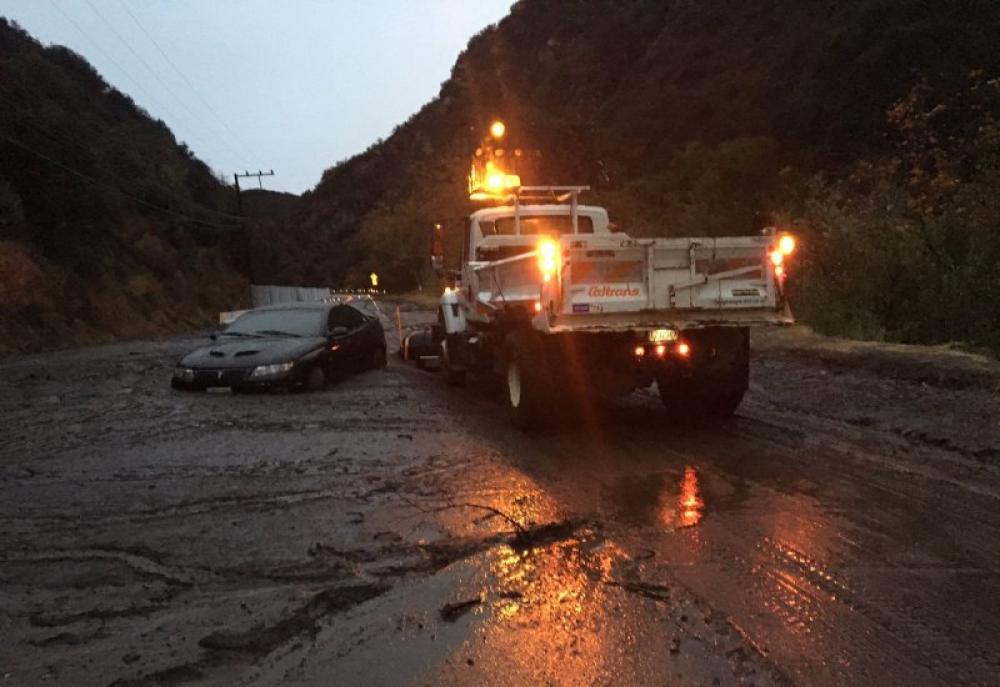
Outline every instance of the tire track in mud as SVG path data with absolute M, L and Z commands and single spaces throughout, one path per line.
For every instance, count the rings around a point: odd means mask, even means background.
M 827 493 L 848 494 L 861 483 L 869 493 L 887 496 L 902 510 L 939 514 L 938 520 L 959 528 L 964 521 L 982 536 L 983 527 L 997 532 L 994 488 L 949 477 L 940 470 L 954 459 L 944 454 L 934 468 L 915 465 L 911 447 L 903 447 L 897 457 L 898 438 L 870 432 L 841 432 L 836 422 L 817 419 L 812 427 L 771 411 L 762 422 L 753 404 L 723 430 L 724 444 L 710 438 L 708 461 L 698 447 L 699 433 L 666 449 L 674 458 L 711 470 L 742 472 L 733 460 L 718 460 L 718 454 L 727 454 L 726 443 L 734 444 L 732 454 L 760 456 L 762 446 L 770 467 L 762 473 L 760 465 L 745 472 L 757 489 L 772 480 L 770 475 L 798 471 L 802 476 L 777 488 L 790 494 L 803 493 L 803 478 L 812 483 L 804 491 L 822 502 L 824 511 L 859 529 L 851 556 L 835 562 L 840 575 L 822 568 L 802 550 L 761 535 L 733 532 L 705 543 L 710 559 L 730 570 L 715 578 L 720 589 L 753 591 L 755 598 L 775 600 L 768 612 L 780 617 L 782 626 L 799 628 L 795 632 L 825 636 L 830 645 L 848 649 L 844 672 L 828 675 L 835 682 L 855 676 L 846 665 L 894 665 L 880 673 L 886 679 L 909 673 L 917 680 L 935 684 L 938 675 L 959 675 L 972 685 L 996 669 L 995 651 L 983 638 L 1000 634 L 998 623 L 979 627 L 978 647 L 971 647 L 962 639 L 963 613 L 935 590 L 938 575 L 961 575 L 984 582 L 997 579 L 997 568 L 987 563 L 914 565 L 911 561 L 898 564 L 880 554 L 893 541 L 892 530 L 872 512 L 885 510 L 885 498 L 871 498 L 859 508 Z M 872 558 L 917 590 L 929 590 L 905 603 L 900 588 L 877 590 L 856 585 L 850 578 L 865 579 L 873 574 Z M 648 455 L 646 444 L 663 436 L 659 429 L 628 430 L 612 440 L 619 455 Z M 760 626 L 740 620 L 752 607 L 747 607 L 732 618 L 752 642 L 760 645 Z M 573 452 L 574 439 L 561 438 L 545 437 L 553 452 Z M 704 601 L 719 596 L 703 584 L 690 584 L 691 578 L 683 585 Z M 783 631 L 763 631 L 771 645 L 780 645 Z M 740 594 L 719 600 L 733 612 Z M 588 451 L 576 448 L 581 463 L 589 465 Z M 599 482 L 608 476 L 598 471 L 591 479 Z M 756 556 L 748 548 L 755 541 Z M 813 642 L 819 654 L 823 645 Z
M 147 675 L 116 680 L 111 684 L 120 687 L 137 687 L 149 685 L 175 685 L 208 679 L 228 664 L 256 665 L 281 648 L 303 639 L 315 639 L 324 620 L 384 595 L 398 582 L 412 576 L 426 576 L 500 545 L 507 545 L 521 551 L 570 537 L 584 522 L 555 522 L 522 529 L 514 533 L 500 533 L 478 538 L 456 538 L 416 545 L 392 545 L 378 550 L 362 549 L 343 550 L 319 544 L 310 554 L 315 557 L 342 559 L 350 562 L 368 564 L 348 583 L 324 588 L 316 592 L 305 602 L 270 623 L 256 624 L 248 628 L 219 630 L 203 636 L 197 643 L 204 653 L 195 660 L 157 670 Z M 385 558 L 392 558 L 396 563 L 384 565 Z M 301 581 L 293 575 L 292 580 Z
M 72 513 L 56 514 L 45 516 L 12 516 L 0 517 L 0 521 L 29 525 L 31 531 L 41 533 L 51 529 L 64 529 L 68 522 L 78 529 L 84 529 L 115 524 L 148 522 L 160 519 L 183 518 L 230 510 L 246 511 L 288 508 L 328 500 L 368 502 L 372 496 L 396 490 L 396 484 L 382 484 L 363 491 L 342 486 L 298 491 L 284 491 L 266 494 L 233 495 L 210 497 L 145 509 L 126 511 L 116 508 L 113 512 L 76 514 Z
M 434 588 L 452 575 L 479 574 L 518 534 L 492 513 L 424 514 L 416 525 L 394 492 L 426 505 L 482 501 L 519 520 L 582 517 L 608 547 L 619 546 L 629 559 L 623 568 L 586 574 L 584 595 L 599 587 L 630 612 L 653 606 L 661 614 L 638 652 L 651 654 L 658 645 L 696 656 L 719 637 L 680 618 L 713 617 L 711 628 L 738 632 L 723 648 L 737 661 L 766 663 L 805 683 L 874 681 L 875 676 L 932 684 L 943 674 L 974 684 L 997 672 L 991 640 L 1000 630 L 985 610 L 1000 564 L 972 551 L 999 534 L 994 500 L 999 480 L 987 456 L 963 457 L 931 431 L 925 437 L 895 435 L 852 414 L 847 419 L 791 396 L 771 406 L 768 388 L 756 387 L 737 419 L 713 433 L 666 427 L 656 398 L 610 411 L 596 439 L 585 426 L 568 426 L 550 434 L 525 436 L 507 429 L 499 406 L 474 391 L 447 393 L 434 377 L 393 364 L 382 377 L 360 378 L 318 396 L 172 396 L 155 366 L 126 393 L 100 376 L 39 383 L 15 417 L 31 440 L 9 445 L 0 490 L 37 499 L 28 510 L 12 505 L 0 522 L 5 542 L 39 541 L 17 574 L 38 596 L 26 603 L 48 604 L 56 612 L 65 585 L 84 586 L 64 612 L 35 616 L 45 624 L 9 652 L 29 655 L 21 665 L 82 665 L 70 648 L 84 644 L 109 658 L 103 683 L 140 684 L 252 680 L 267 663 L 314 660 L 357 615 L 369 614 L 362 638 L 386 624 L 388 599 Z M 631 521 L 616 509 L 621 500 L 657 497 L 687 466 L 699 471 L 706 503 L 702 522 L 691 529 Z M 341 456 L 267 464 L 239 447 L 301 453 L 298 439 L 359 436 L 382 462 L 340 443 Z M 127 635 L 172 621 L 193 639 L 194 652 L 138 657 Z M 248 514 L 238 544 L 222 550 L 224 535 L 199 544 L 198 528 L 233 511 Z M 532 600 L 503 595 L 527 592 L 508 585 L 488 588 L 483 606 L 449 624 L 453 629 L 500 608 Z M 93 498 L 76 500 L 75 490 L 125 497 L 145 480 L 160 486 L 148 500 L 126 501 L 127 512 Z M 52 363 L 56 377 L 82 364 L 108 364 L 122 351 L 97 351 Z M 102 548 L 96 544 L 138 538 L 148 530 L 171 552 Z M 310 506 L 316 506 L 312 526 L 267 549 Z M 232 465 L 217 467 L 196 462 L 213 441 Z M 130 452 L 125 460 L 113 460 L 122 449 L 174 445 L 178 454 Z M 55 567 L 95 565 L 86 576 L 61 578 Z M 541 566 L 534 581 L 556 595 L 564 592 Z M 52 549 L 60 532 L 79 539 L 79 548 Z M 542 559 L 566 544 L 539 541 L 535 548 Z M 192 339 L 149 354 L 150 361 L 171 356 Z M 205 494 L 232 479 L 243 493 Z M 774 384 L 792 384 L 787 365 L 775 370 Z M 168 535 L 194 527 L 175 551 Z M 613 622 L 584 608 L 581 621 Z M 367 522 L 355 527 L 353 498 Z M 118 585 L 101 585 L 102 564 Z M 541 632 L 535 648 L 556 649 Z M 729 488 L 724 499 L 712 491 L 714 481 Z M 81 394 L 75 384 L 93 384 L 98 391 Z M 620 494 L 614 491 L 620 478 L 632 478 Z M 130 602 L 136 615 L 115 616 Z M 772 674 L 745 680 L 781 682 Z M 288 522 L 270 516 L 287 509 Z M 171 565 L 190 556 L 194 566 Z M 868 674 L 874 656 L 885 660 Z
M 207 679 L 210 673 L 226 663 L 254 663 L 293 639 L 303 636 L 314 636 L 319 630 L 319 624 L 325 617 L 339 613 L 384 594 L 390 588 L 386 586 L 364 585 L 333 587 L 318 592 L 307 602 L 271 625 L 258 626 L 242 631 L 221 631 L 210 633 L 199 640 L 198 645 L 204 650 L 203 656 L 196 660 L 162 669 L 134 678 L 120 678 L 111 683 L 112 687 L 140 687 L 156 685 L 178 685 Z
M 768 610 L 794 633 L 824 637 L 822 647 L 839 646 L 848 653 L 844 665 L 872 664 L 875 656 L 886 680 L 917 671 L 912 677 L 924 682 L 937 682 L 937 676 L 959 676 L 966 684 L 986 684 L 981 677 L 995 670 L 1000 658 L 987 638 L 1000 634 L 1000 620 L 983 626 L 981 617 L 972 648 L 963 630 L 970 618 L 939 589 L 939 578 L 970 577 L 985 584 L 997 580 L 997 569 L 988 563 L 955 565 L 945 561 L 929 564 L 897 563 L 880 553 L 884 546 L 895 542 L 883 521 L 847 507 L 826 511 L 861 529 L 846 550 L 854 555 L 836 561 L 837 574 L 791 544 L 756 532 L 749 539 L 757 543 L 749 550 L 747 532 L 712 529 L 707 566 L 722 566 L 712 574 L 720 576 L 719 589 L 749 589 L 754 597 L 772 600 Z M 923 469 L 909 470 L 852 443 L 809 445 L 810 433 L 793 424 L 791 433 L 771 416 L 761 432 L 751 416 L 724 432 L 734 441 L 747 439 L 777 446 L 792 461 L 801 462 L 803 449 L 812 454 L 811 461 L 841 456 L 850 459 L 850 464 L 835 462 L 822 468 L 823 487 L 811 490 L 821 498 L 832 489 L 844 493 L 857 489 L 859 472 L 865 476 L 866 490 L 892 496 L 904 511 L 903 503 L 953 519 L 960 518 L 980 529 L 989 528 L 997 492 L 988 488 L 965 489 L 966 484 Z M 869 559 L 874 558 L 903 588 L 891 584 L 879 591 L 862 583 L 877 573 Z M 740 599 L 731 595 L 726 605 L 749 638 L 761 631 L 748 629 L 760 624 L 738 619 L 750 609 L 738 610 Z M 704 597 L 708 590 L 694 576 L 686 575 L 688 587 Z M 899 470 L 918 481 L 912 485 L 899 480 Z M 947 493 L 927 486 L 940 481 L 949 486 Z M 970 504 L 969 491 L 980 496 L 979 502 Z M 779 636 L 783 633 L 765 630 L 761 636 Z M 913 590 L 908 601 L 903 601 L 905 587 Z M 884 511 L 885 502 L 873 500 Z M 808 462 L 800 468 L 809 473 Z M 695 454 L 690 460 L 702 463 Z
M 84 548 L 82 549 L 68 549 L 29 551 L 18 554 L 5 553 L 0 558 L 0 566 L 5 564 L 31 562 L 65 562 L 91 560 L 120 562 L 137 573 L 149 577 L 162 579 L 170 583 L 182 586 L 191 586 L 199 580 L 184 568 L 164 565 L 155 553 L 137 548 L 128 549 L 120 548 Z
M 765 538 L 757 546 L 775 562 L 771 575 L 787 584 L 788 576 L 805 582 L 798 588 L 788 586 L 790 594 L 801 593 L 822 601 L 824 594 L 883 629 L 886 639 L 914 662 L 942 674 L 963 675 L 970 684 L 991 669 L 988 646 L 980 638 L 1000 633 L 1000 620 L 974 634 L 972 643 L 980 642 L 979 652 L 969 647 L 970 639 L 961 631 L 972 619 L 941 589 L 940 579 L 971 578 L 986 581 L 997 578 L 996 563 L 983 558 L 980 548 L 980 563 L 951 560 L 977 548 L 976 544 L 964 545 L 964 551 L 925 552 L 915 559 L 899 561 L 886 552 L 901 545 L 898 534 L 885 520 L 887 508 L 902 513 L 912 510 L 926 514 L 938 512 L 937 522 L 963 520 L 976 530 L 975 540 L 980 540 L 983 527 L 1000 533 L 1000 528 L 990 523 L 997 497 L 994 489 L 950 478 L 937 468 L 923 469 L 901 465 L 901 460 L 872 454 L 873 448 L 835 442 L 824 447 L 824 453 L 840 454 L 869 467 L 862 471 L 843 464 L 824 469 L 826 490 L 835 485 L 842 492 L 857 491 L 859 473 L 865 474 L 865 490 L 888 497 L 865 499 L 878 508 L 879 518 L 870 508 L 841 509 L 839 515 L 858 531 L 843 540 L 850 544 L 843 559 L 838 562 L 840 577 L 832 577 L 804 552 L 782 542 Z M 871 584 L 871 578 L 884 575 L 894 580 L 881 590 Z

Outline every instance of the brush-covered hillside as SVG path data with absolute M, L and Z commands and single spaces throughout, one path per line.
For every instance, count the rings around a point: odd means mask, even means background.
M 232 215 L 232 195 L 185 145 L 177 142 L 165 124 L 137 107 L 128 96 L 110 87 L 82 57 L 63 47 L 44 47 L 12 23 L 0 18 L 0 352 L 25 351 L 165 332 L 202 325 L 246 298 L 245 281 L 231 265 L 231 245 L 239 240 L 238 223 Z
M 997 132 L 1000 4 L 990 0 L 923 1 L 919 0 L 773 0 L 769 2 L 710 0 L 520 0 L 503 21 L 472 38 L 436 97 L 382 142 L 328 170 L 285 230 L 300 246 L 271 261 L 278 278 L 298 276 L 312 282 L 358 284 L 375 268 L 392 288 L 409 288 L 425 277 L 431 225 L 444 223 L 450 259 L 457 260 L 458 218 L 470 209 L 464 193 L 469 156 L 493 117 L 505 119 L 512 145 L 543 152 L 540 166 L 531 182 L 588 183 L 598 190 L 589 200 L 607 204 L 620 226 L 635 235 L 742 234 L 772 223 L 793 224 L 803 236 L 803 251 L 793 280 L 800 316 L 826 332 L 909 341 L 963 341 L 1000 347 L 1000 242 Z

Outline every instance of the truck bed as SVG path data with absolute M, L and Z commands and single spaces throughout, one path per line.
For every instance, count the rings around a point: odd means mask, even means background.
M 758 236 L 651 239 L 633 239 L 624 234 L 564 235 L 560 242 L 561 263 L 557 277 L 543 283 L 536 265 L 535 252 L 478 266 L 478 299 L 484 306 L 498 308 L 525 301 L 540 301 L 542 311 L 535 319 L 535 327 L 547 331 L 610 331 L 650 327 L 686 328 L 724 325 L 745 326 L 793 323 L 793 319 L 768 254 L 775 241 L 774 232 Z

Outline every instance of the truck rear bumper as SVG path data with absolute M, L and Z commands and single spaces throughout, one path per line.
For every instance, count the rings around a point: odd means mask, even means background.
M 591 332 L 619 332 L 658 329 L 662 328 L 679 330 L 698 329 L 708 327 L 748 327 L 793 325 L 795 320 L 787 304 L 782 310 L 759 309 L 713 311 L 707 310 L 666 310 L 608 313 L 565 314 L 553 315 L 542 313 L 532 321 L 537 330 L 548 333 Z

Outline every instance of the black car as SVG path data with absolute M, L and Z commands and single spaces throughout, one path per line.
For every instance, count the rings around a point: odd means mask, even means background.
M 350 372 L 370 368 L 380 368 L 386 365 L 386 344 L 382 326 L 372 304 L 361 301 L 350 304 L 338 303 L 296 304 L 262 307 L 244 313 L 225 330 L 212 336 L 214 343 L 189 353 L 176 365 L 171 384 L 176 389 L 202 391 L 209 387 L 231 387 L 233 391 L 274 388 L 320 390 L 329 381 Z

